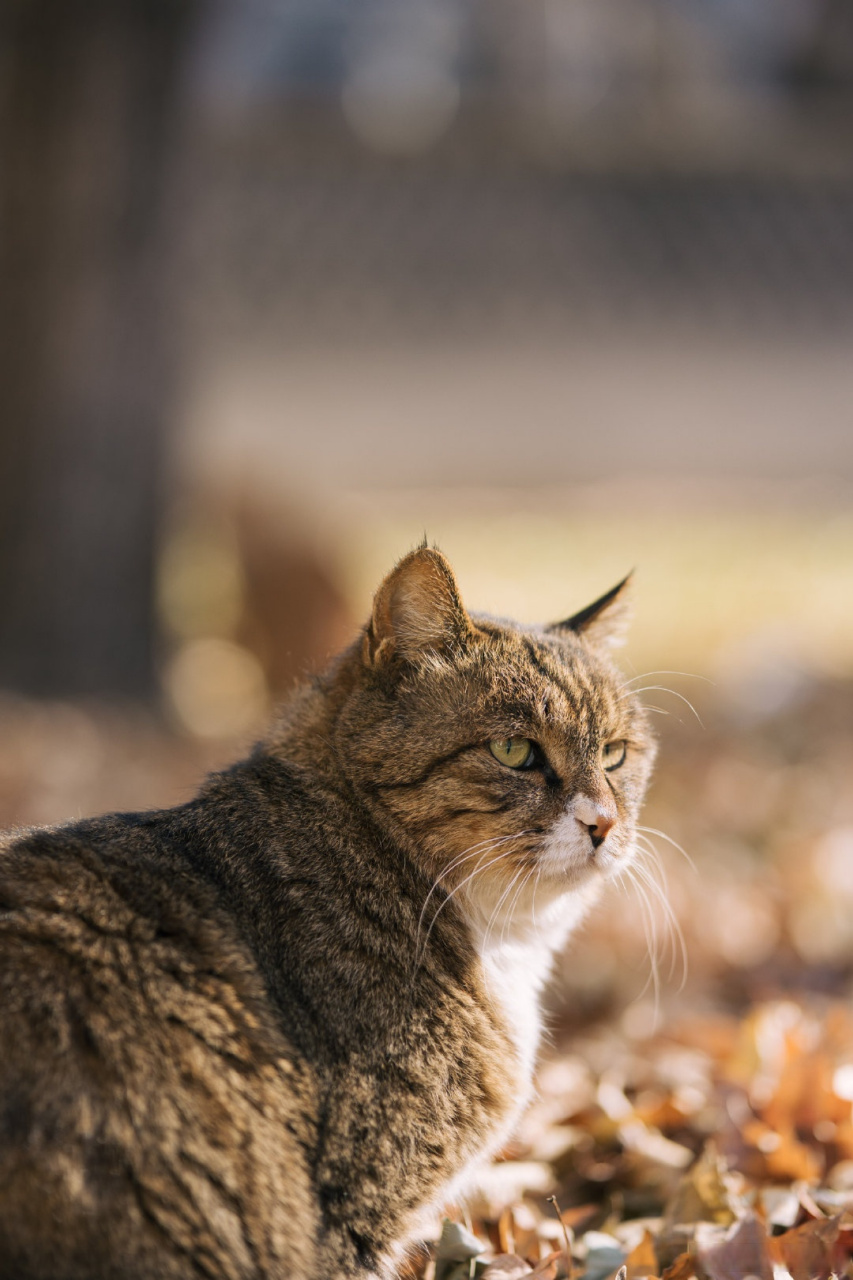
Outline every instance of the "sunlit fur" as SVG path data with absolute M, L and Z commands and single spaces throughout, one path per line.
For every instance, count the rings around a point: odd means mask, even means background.
M 0 847 L 0 1272 L 19 1278 L 183 1280 L 190 1275 L 249 1280 L 360 1280 L 389 1275 L 428 1211 L 465 1191 L 477 1166 L 504 1145 L 529 1098 L 541 1025 L 539 1001 L 554 955 L 607 881 L 635 865 L 636 819 L 654 754 L 645 712 L 611 665 L 607 650 L 625 621 L 625 583 L 555 628 L 527 628 L 467 614 L 448 563 L 424 546 L 403 559 L 381 584 L 364 631 L 324 674 L 295 693 L 266 737 L 247 758 L 208 780 L 193 801 L 159 813 L 114 815 L 10 836 Z M 490 740 L 523 736 L 536 744 L 536 768 L 512 770 L 493 757 Z

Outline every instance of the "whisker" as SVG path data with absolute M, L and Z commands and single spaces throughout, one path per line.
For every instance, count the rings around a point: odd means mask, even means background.
M 527 829 L 520 832 L 500 838 L 491 843 L 491 847 L 486 849 L 481 853 L 476 866 L 442 901 L 433 915 L 422 945 L 416 952 L 415 972 L 424 955 L 433 928 L 441 911 L 451 900 L 458 893 L 477 875 L 487 870 L 512 853 L 512 849 L 502 851 L 483 866 L 482 861 L 494 848 L 511 841 L 515 841 L 533 833 Z M 425 906 L 423 906 L 419 923 L 419 931 L 423 920 Z
M 496 923 L 502 905 L 523 873 L 524 868 L 518 868 L 501 894 L 495 906 L 490 915 L 483 938 L 483 949 L 485 950 L 488 945 L 490 932 Z
M 439 885 L 441 881 L 463 862 L 485 847 L 490 846 L 505 840 L 514 838 L 512 835 L 502 837 L 490 837 L 471 846 L 455 857 L 438 875 L 432 887 L 433 889 Z
M 649 975 L 637 998 L 641 998 L 651 985 L 654 992 L 655 1021 L 657 1020 L 660 1000 L 660 978 L 658 964 L 658 940 L 655 919 L 647 893 L 635 874 L 637 868 L 627 863 L 623 871 L 639 898 L 641 919 L 649 960 Z
M 694 872 L 698 874 L 698 870 L 694 861 L 684 848 L 668 835 L 661 830 L 645 826 L 637 825 L 636 831 L 642 834 L 658 836 L 666 841 L 683 856 Z
M 429 900 L 435 890 L 439 885 L 442 876 L 439 876 L 430 889 L 422 907 L 418 922 L 416 937 L 416 969 L 425 952 L 430 933 L 440 910 L 456 891 L 481 869 L 483 860 L 498 847 L 506 842 L 507 837 L 485 842 L 486 848 L 474 847 L 480 849 L 478 859 L 473 872 L 445 897 L 438 907 L 432 918 L 422 947 L 418 945 Z M 467 861 L 472 857 L 477 856 L 477 852 L 472 852 L 457 860 L 457 863 Z M 499 861 L 503 854 L 501 853 L 487 865 Z
M 428 892 L 421 911 L 418 928 L 420 929 L 427 906 L 432 895 L 444 879 L 462 864 L 481 851 L 487 852 L 508 840 L 518 838 L 515 836 L 506 836 L 502 837 L 491 837 L 470 846 L 456 857 L 439 873 Z
M 623 682 L 622 688 L 626 688 L 635 682 L 642 679 L 664 674 L 670 674 L 690 678 L 698 679 L 712 685 L 716 683 L 708 677 L 697 673 L 691 673 L 680 671 L 660 669 L 662 670 L 655 670 L 636 675 Z
M 687 705 L 696 718 L 701 727 L 705 728 L 704 723 L 690 700 L 680 693 L 665 686 L 657 685 L 645 686 L 638 689 L 631 689 L 622 695 L 620 700 L 626 700 L 629 696 L 638 695 L 645 692 L 657 690 L 668 693 L 677 698 Z
M 686 942 L 680 924 L 661 884 L 655 877 L 650 868 L 638 859 L 634 866 L 634 871 L 644 882 L 653 896 L 660 904 L 663 914 L 663 919 L 669 935 L 670 955 L 669 980 L 674 979 L 677 957 L 680 957 L 682 974 L 679 991 L 683 990 L 687 980 L 688 962 Z M 665 875 L 661 866 L 654 862 L 655 867 Z
M 521 894 L 533 874 L 534 867 L 526 868 L 526 873 L 521 882 L 511 902 L 501 931 L 500 944 L 503 945 L 506 927 L 511 920 Z
M 650 859 L 652 868 L 659 874 L 661 886 L 668 891 L 668 880 L 666 868 L 656 847 L 647 835 L 635 832 L 635 839 L 637 843 L 635 847 L 635 853 L 638 857 L 642 856 Z
M 671 930 L 671 944 L 673 948 L 673 960 L 672 971 L 674 974 L 675 950 L 673 935 L 677 940 L 681 959 L 683 976 L 679 989 L 683 989 L 686 982 L 689 964 L 686 942 L 679 922 L 668 896 L 668 881 L 666 869 L 656 848 L 644 835 L 638 835 L 637 839 L 644 842 L 637 850 L 638 869 L 642 867 L 644 874 L 650 877 L 655 886 L 655 892 L 660 901 Z

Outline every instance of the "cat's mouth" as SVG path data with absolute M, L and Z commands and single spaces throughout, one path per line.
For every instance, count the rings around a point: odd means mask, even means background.
M 565 884 L 567 880 L 571 883 L 580 884 L 596 876 L 609 876 L 616 871 L 622 860 L 619 840 L 613 832 L 601 839 L 595 839 L 577 823 L 573 816 L 565 815 L 547 835 L 543 842 L 538 861 L 542 874 Z

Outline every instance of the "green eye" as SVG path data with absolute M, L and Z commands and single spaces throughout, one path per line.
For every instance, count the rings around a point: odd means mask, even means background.
M 606 744 L 602 749 L 602 761 L 605 771 L 611 771 L 620 767 L 624 762 L 626 757 L 627 745 L 624 740 L 618 740 Z
M 533 746 L 531 741 L 526 738 L 518 737 L 492 740 L 489 744 L 490 751 L 501 764 L 513 769 L 519 769 L 528 765 L 533 757 Z

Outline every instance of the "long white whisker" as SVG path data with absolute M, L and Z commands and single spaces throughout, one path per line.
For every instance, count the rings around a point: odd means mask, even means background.
M 488 846 L 493 846 L 506 840 L 516 837 L 510 836 L 490 837 L 471 846 L 459 854 L 439 873 L 430 890 L 430 894 L 440 885 L 441 881 L 460 865 L 481 850 Z
M 688 961 L 686 942 L 680 924 L 661 884 L 656 878 L 651 869 L 638 858 L 634 866 L 635 873 L 644 881 L 653 897 L 659 901 L 663 914 L 663 919 L 669 932 L 670 956 L 669 981 L 674 977 L 677 955 L 681 959 L 682 979 L 678 990 L 683 990 L 687 979 Z M 664 875 L 663 868 L 653 863 Z
M 655 876 L 664 891 L 668 894 L 668 879 L 666 870 L 658 851 L 647 835 L 640 833 L 635 833 L 635 855 L 637 859 L 649 859 L 649 869 Z
M 649 835 L 657 836 L 663 839 L 679 852 L 686 860 L 694 872 L 698 872 L 695 862 L 682 846 L 661 830 L 652 828 L 645 826 L 638 825 L 636 828 L 637 832 Z
M 622 695 L 620 700 L 624 700 L 633 695 L 638 695 L 645 692 L 655 690 L 669 693 L 682 701 L 689 708 L 696 718 L 701 727 L 704 729 L 704 724 L 695 708 L 688 698 L 682 694 L 665 686 L 657 685 L 645 686 L 638 689 L 631 689 Z
M 523 872 L 525 868 L 518 868 L 512 876 L 497 901 L 489 917 L 483 939 L 483 950 L 487 947 L 491 930 L 496 923 L 502 905 L 507 898 Z
M 651 984 L 653 988 L 654 996 L 655 1021 L 658 1015 L 660 994 L 660 982 L 658 966 L 658 942 L 655 921 L 648 896 L 636 875 L 636 867 L 626 863 L 625 872 L 639 899 L 642 924 L 650 965 L 649 975 L 638 997 L 640 999 Z
M 698 679 L 714 686 L 715 682 L 708 677 L 697 673 L 691 673 L 680 671 L 660 669 L 662 670 L 655 670 L 636 675 L 623 682 L 622 688 L 626 688 L 635 682 L 642 679 L 664 674 L 671 674 L 688 678 Z
M 646 835 L 637 834 L 637 840 L 643 842 L 637 849 L 637 858 L 638 870 L 642 867 L 644 873 L 654 885 L 654 892 L 659 899 L 670 929 L 670 944 L 672 948 L 672 960 L 670 975 L 674 975 L 676 952 L 675 941 L 677 941 L 682 967 L 682 979 L 679 990 L 683 989 L 686 983 L 689 966 L 686 942 L 678 919 L 669 899 L 668 880 L 665 867 L 658 851 Z
M 521 894 L 525 886 L 529 881 L 533 873 L 534 867 L 526 868 L 526 873 L 522 879 L 520 884 L 511 902 L 504 921 L 501 931 L 500 944 L 503 945 L 506 927 L 511 920 Z
M 482 859 L 493 850 L 487 849 L 480 857 L 473 871 L 466 876 L 444 899 L 439 905 L 432 917 L 422 946 L 416 955 L 423 957 L 433 928 L 441 911 L 451 900 L 458 893 L 478 874 L 484 871 L 512 853 L 512 849 L 502 851 L 482 867 Z M 499 844 L 503 844 L 520 839 L 533 832 L 525 830 L 513 835 L 503 837 L 494 842 L 493 848 Z M 416 959 L 415 970 L 420 962 Z
M 505 836 L 503 837 L 492 837 L 469 847 L 452 860 L 438 875 L 428 892 L 421 910 L 418 925 L 418 934 L 422 925 L 424 916 L 430 899 L 443 880 L 456 869 L 465 862 L 476 856 L 478 852 L 487 853 L 509 840 L 517 838 L 516 836 Z
M 419 945 L 420 936 L 428 903 L 433 891 L 438 887 L 441 877 L 432 886 L 422 907 L 418 923 L 416 938 L 416 970 L 425 953 L 426 946 L 433 926 L 441 909 L 455 893 L 460 888 L 481 869 L 486 870 L 482 865 L 484 859 L 498 847 L 506 842 L 506 838 L 486 842 L 486 847 L 481 849 L 473 872 L 445 897 L 439 905 L 430 922 L 423 944 Z M 499 861 L 504 853 L 499 853 L 487 866 Z M 471 853 L 460 861 L 467 861 L 477 854 Z

